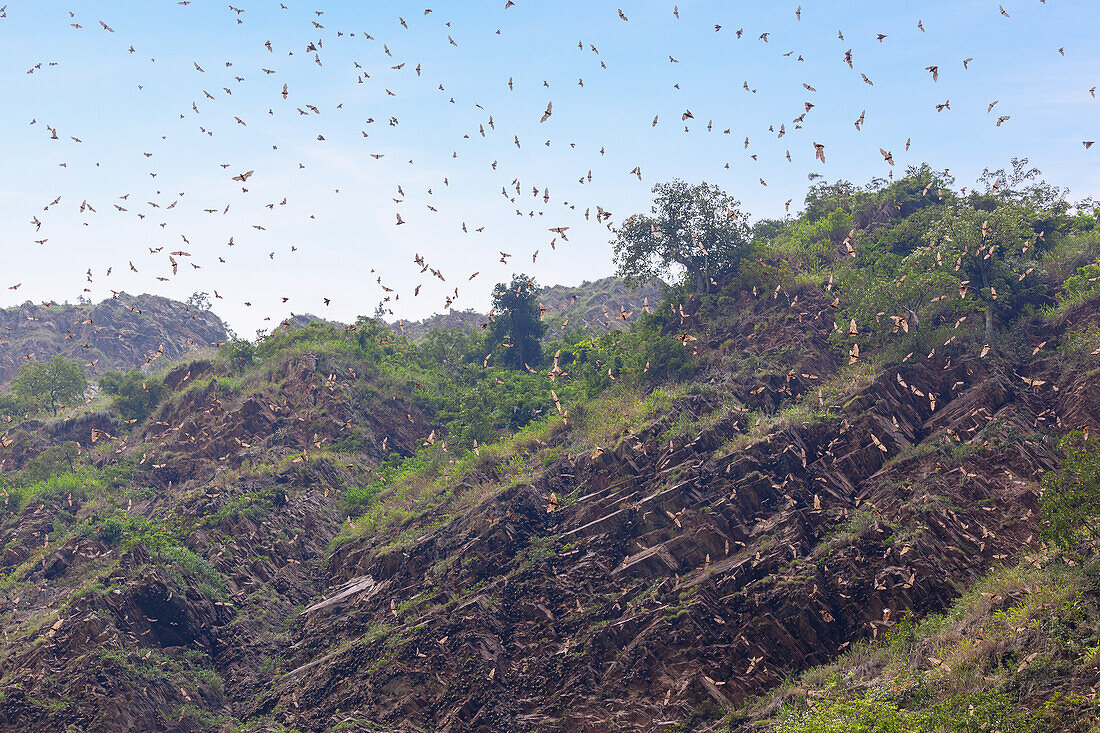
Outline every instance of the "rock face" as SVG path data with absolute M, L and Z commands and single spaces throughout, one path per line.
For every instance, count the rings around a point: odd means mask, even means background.
M 189 352 L 223 342 L 227 339 L 225 324 L 212 312 L 192 309 L 183 303 L 152 295 L 131 296 L 123 293 L 95 305 L 37 305 L 29 302 L 17 307 L 0 310 L 0 388 L 10 382 L 27 358 L 42 360 L 60 354 L 84 364 L 93 364 L 87 368 L 90 377 L 99 372 L 144 367 L 153 360 L 176 360 Z
M 830 660 L 855 640 L 883 633 L 906 614 L 939 611 L 990 567 L 1017 559 L 1037 535 L 1038 480 L 1051 466 L 1059 423 L 1096 414 L 1097 376 L 1043 358 L 1071 326 L 1100 322 L 1100 301 L 1092 300 L 1057 322 L 1032 324 L 1017 352 L 988 358 L 948 348 L 881 369 L 815 410 L 770 414 L 768 409 L 795 394 L 809 394 L 837 366 L 817 336 L 804 338 L 800 370 L 772 375 L 713 374 L 714 380 L 765 413 L 737 412 L 701 395 L 685 395 L 669 411 L 593 443 L 584 441 L 584 414 L 495 458 L 489 451 L 470 470 L 444 480 L 435 505 L 386 527 L 364 515 L 351 533 L 338 495 L 366 482 L 389 453 L 413 454 L 433 427 L 412 399 L 386 392 L 331 354 L 298 354 L 244 381 L 211 362 L 192 362 L 165 377 L 171 396 L 124 440 L 83 446 L 107 469 L 125 460 L 131 472 L 99 495 L 62 491 L 4 505 L 0 565 L 9 580 L 0 590 L 0 729 L 219 731 L 237 725 L 256 731 L 608 731 L 717 728 L 720 712 L 805 667 Z M 763 332 L 752 323 L 784 307 L 762 304 L 752 318 L 732 322 L 713 348 L 761 354 L 795 338 L 784 327 L 827 333 L 828 299 L 806 295 L 801 311 Z M 0 450 L 6 470 L 19 469 L 55 441 L 113 427 L 87 421 L 10 428 Z M 63 528 L 93 526 L 110 502 L 147 540 L 127 548 L 98 531 Z

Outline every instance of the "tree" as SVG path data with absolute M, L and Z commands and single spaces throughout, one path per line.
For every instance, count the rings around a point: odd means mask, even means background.
M 825 264 L 835 258 L 837 250 L 841 248 L 852 229 L 852 216 L 841 208 L 836 208 L 831 212 L 814 220 L 804 217 L 791 222 L 782 233 L 771 242 L 771 250 L 796 272 L 810 273 L 817 271 Z
M 805 207 L 800 217 L 809 222 L 814 222 L 821 218 L 830 214 L 839 209 L 848 213 L 857 193 L 857 188 L 851 183 L 845 180 L 839 180 L 831 184 L 826 182 L 820 174 L 810 174 L 810 179 L 813 184 L 807 193 L 804 200 Z
M 903 257 L 888 250 L 883 251 L 870 247 L 860 251 L 855 266 L 838 268 L 836 275 L 838 290 L 844 294 L 848 302 L 841 310 L 843 317 L 839 323 L 847 325 L 848 320 L 855 320 L 860 331 L 869 331 L 886 338 L 927 330 L 927 324 L 933 327 L 947 317 L 956 318 L 966 313 L 973 300 L 961 302 L 958 297 L 960 279 L 955 269 L 955 250 L 946 244 L 935 247 L 922 247 Z M 832 334 L 834 341 L 845 342 L 846 327 Z
M 906 221 L 917 212 L 955 200 L 955 195 L 950 187 L 955 179 L 945 172 L 933 171 L 926 162 L 918 166 L 910 166 L 903 177 L 891 183 L 877 178 L 864 188 L 865 195 L 856 207 L 856 223 L 859 228 L 871 230 L 886 225 L 895 220 Z
M 480 361 L 486 352 L 481 351 L 481 357 L 476 356 L 481 346 L 481 339 L 478 334 L 459 328 L 434 328 L 421 338 L 415 346 L 420 355 L 430 363 L 439 365 L 443 373 L 453 377 L 460 373 L 462 367 L 474 361 Z
M 486 347 L 495 354 L 495 362 L 512 369 L 523 369 L 541 364 L 542 356 L 541 340 L 547 327 L 541 320 L 539 307 L 535 299 L 536 286 L 533 279 L 523 274 L 515 274 L 510 285 L 498 283 L 493 292 L 493 306 L 490 312 L 492 322 Z
M 1064 547 L 1069 547 L 1084 535 L 1092 539 L 1100 538 L 1100 530 L 1097 526 L 1097 520 L 1100 515 L 1100 440 L 1089 438 L 1087 432 L 1075 431 L 1065 436 L 1058 445 L 1063 458 L 1058 468 L 1045 474 L 1042 481 L 1043 490 L 1041 507 L 1044 527 L 1043 532 L 1045 537 Z
M 637 285 L 673 275 L 677 267 L 683 269 L 685 281 L 693 283 L 696 293 L 709 293 L 713 279 L 735 274 L 739 264 L 751 251 L 751 237 L 746 215 L 739 210 L 740 202 L 716 186 L 704 182 L 693 186 L 679 179 L 657 184 L 652 190 L 654 197 L 650 215 L 636 214 L 625 220 L 612 242 L 618 275 Z
M 24 480 L 32 483 L 47 480 L 51 477 L 67 471 L 71 473 L 77 471 L 73 460 L 80 456 L 81 452 L 80 445 L 74 441 L 66 441 L 61 444 L 52 446 L 28 461 L 21 472 Z
M 57 407 L 69 404 L 84 392 L 87 387 L 87 380 L 79 364 L 70 361 L 58 354 L 48 360 L 26 362 L 11 383 L 12 389 L 18 396 L 41 406 L 49 406 L 55 416 L 57 413 Z
M 948 244 L 955 252 L 954 266 L 964 277 L 962 295 L 972 294 L 982 302 L 985 315 L 985 335 L 987 339 L 992 335 L 998 311 L 1014 310 L 1024 291 L 1038 280 L 1024 283 L 1025 267 L 1035 261 L 1034 233 L 1030 224 L 1032 218 L 1024 207 L 1004 202 L 989 212 L 967 206 L 955 206 L 928 230 L 925 241 L 934 246 Z
M 219 348 L 219 353 L 223 355 L 230 366 L 239 373 L 245 371 L 256 361 L 256 347 L 252 342 L 242 339 L 234 338 Z
M 209 311 L 212 306 L 212 303 L 208 293 L 195 291 L 186 301 L 188 306 L 193 309 L 200 311 Z
M 148 416 L 159 403 L 165 394 L 165 389 L 160 380 L 147 376 L 135 369 L 125 373 L 113 372 L 106 372 L 99 379 L 99 385 L 104 392 L 113 396 L 115 406 L 123 418 L 129 420 L 141 420 Z

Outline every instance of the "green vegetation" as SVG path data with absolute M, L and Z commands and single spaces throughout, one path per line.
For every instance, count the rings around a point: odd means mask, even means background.
M 490 315 L 492 321 L 487 345 L 497 356 L 497 361 L 511 369 L 528 371 L 532 365 L 539 365 L 542 361 L 541 340 L 547 326 L 541 321 L 538 305 L 535 301 L 536 286 L 533 278 L 520 274 L 514 276 L 510 286 L 500 282 L 493 291 L 493 305 Z
M 24 403 L 38 408 L 49 409 L 56 415 L 58 406 L 65 406 L 75 401 L 87 388 L 87 380 L 80 365 L 66 359 L 59 354 L 47 360 L 26 362 L 11 383 L 12 393 Z
M 661 440 L 675 439 L 724 420 L 740 426 L 741 433 L 721 449 L 728 451 L 784 427 L 810 424 L 836 412 L 887 363 L 944 348 L 976 351 L 995 340 L 996 331 L 1057 302 L 1079 302 L 1090 291 L 1100 240 L 1095 236 L 1096 212 L 1084 204 L 1074 208 L 1059 191 L 1039 182 L 1025 160 L 1014 160 L 1011 171 L 990 171 L 976 192 L 955 191 L 952 179 L 921 165 L 894 182 L 876 180 L 861 188 L 845 181 L 815 181 L 798 216 L 748 226 L 736 200 L 713 185 L 675 181 L 655 187 L 652 212 L 626 221 L 612 243 L 621 274 L 638 282 L 682 272 L 683 284 L 622 331 L 599 336 L 583 329 L 566 330 L 544 344 L 533 280 L 520 273 L 495 288 L 491 320 L 483 330 L 434 330 L 415 341 L 396 334 L 374 319 L 362 318 L 347 329 L 319 322 L 277 330 L 253 342 L 235 340 L 218 351 L 241 390 L 276 378 L 276 365 L 304 353 L 330 360 L 326 369 L 355 375 L 344 395 L 365 410 L 404 394 L 430 424 L 413 454 L 391 454 L 373 474 L 341 488 L 343 509 L 353 521 L 342 537 L 404 525 L 430 511 L 451 512 L 457 484 L 472 484 L 481 496 L 531 473 L 536 460 L 553 461 L 553 451 L 515 450 L 529 434 L 570 425 L 570 450 L 610 449 L 618 439 L 664 411 L 674 411 L 662 429 Z M 804 299 L 831 302 L 834 323 L 826 345 L 793 342 L 775 335 L 805 331 L 797 308 L 769 307 L 770 301 Z M 732 352 L 719 345 L 731 329 L 747 329 L 775 345 L 752 352 Z M 839 363 L 854 361 L 830 376 L 804 365 L 824 346 Z M 331 445 L 339 453 L 365 448 L 364 435 L 348 435 Z M 753 400 L 761 383 L 788 385 L 773 400 Z M 1083 359 L 1092 334 L 1083 330 L 1072 349 Z M 690 412 L 674 407 L 681 398 L 697 402 Z M 250 501 L 224 511 L 264 506 Z
M 114 405 L 124 419 L 134 421 L 142 420 L 150 414 L 164 397 L 165 389 L 160 380 L 147 376 L 135 369 L 125 373 L 113 372 L 106 372 L 99 379 L 99 385 L 104 392 L 114 397 Z
M 740 202 L 714 185 L 703 183 L 693 186 L 677 178 L 670 182 L 657 184 L 653 189 L 654 201 L 650 216 L 639 214 L 630 217 L 623 222 L 612 244 L 619 275 L 632 282 L 643 283 L 674 274 L 673 267 L 681 268 L 697 293 L 708 293 L 722 281 L 737 273 L 739 263 L 752 251 L 747 216 L 739 210 Z
M 6 522 L 34 527 L 8 544 L 0 585 L 15 597 L 49 569 L 62 608 L 103 610 L 138 568 L 149 566 L 178 593 L 230 599 L 241 630 L 265 632 L 273 649 L 303 625 L 309 594 L 292 595 L 327 562 L 368 569 L 375 560 L 426 563 L 424 587 L 370 620 L 365 636 L 332 640 L 332 650 L 368 653 L 368 674 L 385 673 L 412 639 L 427 641 L 428 616 L 471 600 L 504 611 L 514 582 L 557 571 L 585 542 L 568 543 L 528 487 L 554 488 L 548 509 L 567 507 L 592 487 L 567 479 L 583 468 L 633 460 L 655 464 L 695 449 L 702 459 L 737 467 L 741 452 L 755 460 L 781 432 L 809 445 L 831 426 L 874 405 L 873 382 L 895 378 L 893 366 L 945 352 L 955 364 L 980 358 L 998 378 L 1031 357 L 1036 328 L 1060 330 L 1036 361 L 1064 359 L 1066 379 L 1091 378 L 1100 362 L 1093 299 L 1100 290 L 1100 238 L 1093 204 L 1072 205 L 1016 160 L 1011 172 L 995 171 L 970 194 L 925 166 L 863 186 L 815 179 L 798 215 L 749 225 L 736 200 L 714 186 L 675 181 L 657 186 L 651 213 L 626 220 L 613 241 L 620 273 L 639 283 L 659 274 L 677 280 L 664 301 L 620 316 L 630 327 L 611 333 L 559 328 L 548 336 L 533 280 L 520 273 L 497 285 L 487 323 L 406 338 L 372 317 L 347 325 L 301 321 L 250 340 L 235 339 L 186 369 L 103 374 L 92 419 L 49 420 L 46 413 L 74 399 L 29 376 L 0 398 L 0 412 L 13 418 L 1 437 L 12 468 L 0 475 Z M 1100 665 L 1100 625 L 1093 566 L 1080 562 L 1100 527 L 1100 445 L 1080 431 L 1061 440 L 1061 464 L 1043 479 L 1043 532 L 1068 561 L 1000 571 L 943 617 L 895 622 L 884 639 L 855 646 L 838 664 L 812 672 L 735 715 L 735 723 L 772 731 L 1053 731 L 1097 716 L 1079 681 Z M 521 497 L 545 524 L 516 552 L 514 567 L 484 568 L 477 550 L 432 559 L 423 548 L 447 537 L 442 527 L 493 499 Z M 892 524 L 868 504 L 842 518 L 814 510 L 815 548 L 759 582 L 793 586 L 874 542 L 889 544 L 920 535 L 920 519 Z M 923 457 L 949 471 L 970 458 L 1048 439 L 1045 427 L 1004 412 L 965 436 L 907 442 L 892 434 L 887 472 Z M 659 593 L 660 579 L 615 596 L 615 605 L 654 601 L 668 624 L 687 625 L 704 605 L 703 584 Z M 102 657 L 142 684 L 176 684 L 181 672 L 159 659 L 155 670 L 123 648 Z M 681 486 L 692 470 L 671 459 L 653 488 Z M 197 725 L 214 725 L 209 700 L 176 710 Z M 954 511 L 947 496 L 921 494 L 913 512 Z M 721 712 L 709 702 L 677 722 L 695 728 Z M 610 611 L 583 628 L 611 638 L 618 627 Z M 20 628 L 27 639 L 56 621 L 40 613 Z M 269 677 L 302 660 L 290 652 L 261 669 Z M 561 656 L 568 661 L 595 650 L 590 637 L 583 645 Z M 757 538 L 753 553 L 780 541 L 778 533 Z M 39 420 L 19 425 L 14 416 L 37 411 Z M 433 644 L 443 645 L 448 631 L 432 628 Z M 230 603 L 213 605 L 220 625 Z M 198 293 L 188 307 L 209 305 Z
M 81 454 L 81 447 L 74 441 L 66 441 L 60 444 L 51 446 L 29 460 L 20 473 L 20 480 L 30 482 L 45 481 L 51 477 L 66 472 L 75 473 Z
M 437 524 L 451 517 L 456 509 L 468 507 L 507 487 L 532 480 L 537 470 L 544 468 L 544 460 L 557 451 L 548 448 L 549 442 L 565 428 L 561 418 L 550 416 L 531 423 L 506 440 L 469 450 L 457 456 L 440 444 L 425 446 L 410 458 L 393 455 L 379 467 L 375 479 L 365 486 L 348 488 L 343 494 L 343 508 L 353 520 L 333 542 L 337 546 L 356 536 L 377 535 L 409 523 L 413 536 L 398 536 L 395 541 L 399 543 L 426 532 L 429 527 L 411 524 L 409 520 L 431 516 L 431 524 Z
M 1065 549 L 1072 549 L 1083 539 L 1094 540 L 1100 537 L 1100 528 L 1096 525 L 1100 514 L 1100 441 L 1082 431 L 1075 431 L 1062 438 L 1059 444 L 1062 460 L 1058 468 L 1045 474 L 1043 478 L 1042 513 L 1044 521 L 1044 536 Z
M 5 501 L 14 511 L 20 511 L 28 504 L 34 502 L 44 503 L 59 502 L 70 496 L 81 498 L 87 495 L 89 491 L 101 488 L 94 473 L 86 469 L 75 472 L 66 472 L 53 475 L 26 485 L 5 488 Z
M 876 640 L 858 643 L 834 663 L 811 670 L 732 714 L 730 731 L 769 733 L 935 733 L 995 731 L 1006 733 L 1055 733 L 1059 731 L 1093 731 L 1100 722 L 1100 706 L 1089 688 L 1100 663 L 1100 597 L 1097 593 L 1100 565 L 1072 566 L 1050 561 L 1042 569 L 1031 563 L 993 572 L 942 615 L 932 615 L 918 623 L 903 619 Z

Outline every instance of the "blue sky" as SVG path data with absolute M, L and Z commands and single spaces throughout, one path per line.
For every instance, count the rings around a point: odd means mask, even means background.
M 503 2 L 313 3 L 241 0 L 239 14 L 222 2 L 10 0 L 0 24 L 0 92 L 7 101 L 0 172 L 0 244 L 7 254 L 0 303 L 106 297 L 114 289 L 184 298 L 194 291 L 219 292 L 214 308 L 242 335 L 273 324 L 293 310 L 349 321 L 389 295 L 396 315 L 417 318 L 439 311 L 458 287 L 454 308 L 486 308 L 492 285 L 522 270 L 546 283 L 573 284 L 612 272 L 607 225 L 594 222 L 597 205 L 612 212 L 611 225 L 648 206 L 652 184 L 674 177 L 717 183 L 739 198 L 754 218 L 783 216 L 787 198 L 796 212 L 811 172 L 861 183 L 889 172 L 878 148 L 893 152 L 898 173 L 922 161 L 951 171 L 961 185 L 1021 154 L 1076 197 L 1100 196 L 1099 147 L 1085 151 L 1082 140 L 1100 140 L 1097 100 L 1087 90 L 1100 83 L 1100 14 L 1089 0 L 1003 1 L 961 0 L 916 3 L 723 0 L 581 2 L 521 0 L 506 10 Z M 417 253 L 443 274 L 443 282 L 412 263 Z M 826 145 L 826 165 L 814 160 L 814 141 Z M 569 241 L 550 244 L 559 226 L 569 226 Z M 796 129 L 806 101 L 815 105 Z M 230 178 L 255 170 L 244 185 Z M 866 111 L 862 132 L 852 124 Z M 924 68 L 938 65 L 939 82 Z M 549 101 L 554 114 L 539 123 Z

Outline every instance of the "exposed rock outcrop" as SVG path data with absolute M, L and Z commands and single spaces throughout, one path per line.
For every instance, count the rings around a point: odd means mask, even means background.
M 149 364 L 175 360 L 190 352 L 224 342 L 228 338 L 224 323 L 213 312 L 191 308 L 185 304 L 158 296 L 147 295 L 131 296 L 121 292 L 117 297 L 92 305 L 33 304 L 29 301 L 20 306 L 0 310 L 0 387 L 7 385 L 27 359 L 45 360 L 58 353 L 84 364 L 90 377 L 104 371 L 143 368 Z

